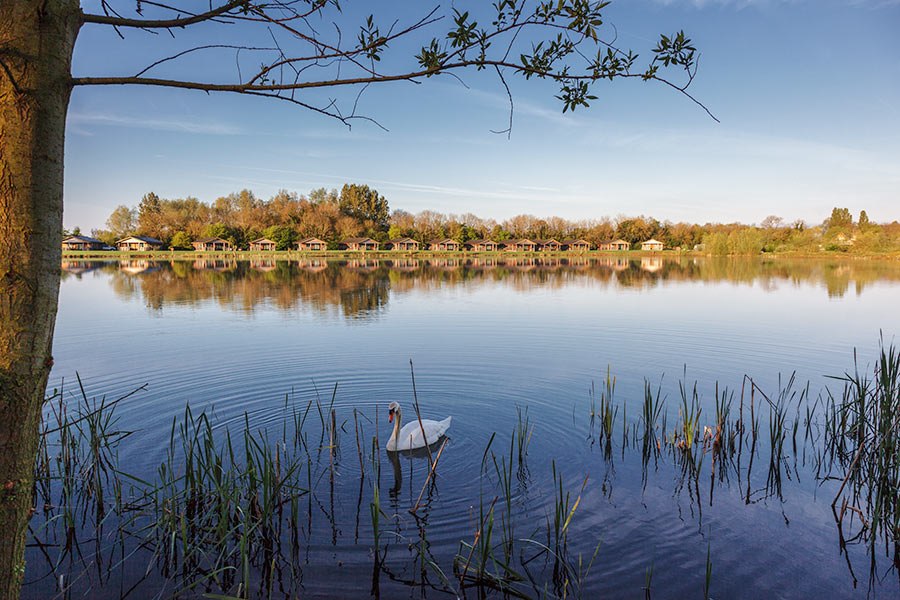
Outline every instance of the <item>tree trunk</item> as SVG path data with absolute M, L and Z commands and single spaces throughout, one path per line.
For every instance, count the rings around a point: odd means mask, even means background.
M 41 411 L 48 376 L 52 365 L 51 349 L 58 299 L 61 252 L 64 141 L 66 113 L 70 94 L 70 68 L 72 51 L 82 17 L 78 0 L 0 0 L 0 600 L 17 599 L 24 571 L 24 543 L 32 505 L 33 472 Z

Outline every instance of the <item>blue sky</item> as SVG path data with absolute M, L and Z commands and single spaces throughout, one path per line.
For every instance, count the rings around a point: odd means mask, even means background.
M 136 205 L 149 190 L 168 198 L 194 196 L 206 201 L 247 187 L 264 199 L 283 189 L 305 193 L 316 187 L 339 187 L 345 182 L 368 183 L 387 197 L 392 208 L 475 214 L 500 220 L 520 213 L 581 219 L 644 214 L 675 221 L 755 223 L 771 214 L 818 223 L 837 205 L 865 211 L 877 222 L 900 218 L 900 0 L 617 0 L 607 10 L 607 20 L 615 24 L 618 44 L 646 54 L 658 34 L 684 29 L 702 53 L 699 72 L 690 90 L 722 121 L 717 124 L 689 100 L 664 86 L 624 80 L 597 86 L 593 107 L 563 115 L 553 87 L 537 82 L 512 81 L 515 107 L 512 137 L 490 133 L 506 127 L 509 114 L 506 93 L 495 77 L 474 73 L 462 75 L 463 83 L 448 77 L 368 88 L 360 108 L 389 131 L 360 121 L 349 131 L 341 123 L 288 104 L 255 98 L 145 87 L 79 87 L 74 91 L 69 111 L 66 154 L 65 225 L 100 228 L 115 205 Z M 129 75 L 173 48 L 186 47 L 194 39 L 182 32 L 153 36 L 140 31 L 124 31 L 124 42 L 105 27 L 84 25 L 75 50 L 74 75 Z M 234 67 L 232 54 L 212 61 L 210 54 L 172 68 L 171 75 L 197 71 L 219 78 Z M 424 14 L 424 2 L 378 2 L 398 16 Z M 352 102 L 354 93 L 331 90 L 325 94 Z M 350 19 L 355 5 L 344 1 Z

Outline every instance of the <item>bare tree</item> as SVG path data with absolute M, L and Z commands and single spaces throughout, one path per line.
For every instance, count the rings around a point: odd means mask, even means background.
M 420 83 L 435 76 L 483 70 L 494 74 L 509 98 L 511 110 L 505 133 L 512 129 L 513 101 L 506 79 L 511 76 L 554 81 L 564 112 L 589 104 L 595 97 L 591 90 L 600 81 L 635 77 L 669 86 L 696 102 L 686 90 L 696 74 L 697 52 L 683 32 L 661 37 L 640 68 L 637 53 L 617 47 L 614 35 L 604 38 L 603 12 L 609 2 L 592 0 L 500 0 L 492 5 L 473 2 L 479 13 L 432 8 L 407 21 L 378 14 L 353 21 L 353 13 L 334 0 L 209 0 L 196 12 L 197 2 L 162 2 L 151 0 L 99 0 L 97 15 L 83 12 L 79 0 L 1 0 L 0 5 L 0 486 L 0 529 L 0 599 L 17 597 L 24 566 L 23 551 L 31 499 L 32 469 L 42 402 L 52 362 L 51 351 L 59 283 L 65 123 L 70 93 L 77 86 L 142 85 L 259 96 L 290 103 L 348 124 L 373 118 L 361 113 L 361 96 L 368 86 L 397 82 Z M 190 42 L 188 47 L 157 56 L 134 73 L 82 77 L 71 73 L 71 57 L 81 27 L 112 27 L 126 45 L 136 36 L 156 34 Z M 230 80 L 204 79 L 204 72 L 180 78 L 183 63 L 199 56 L 218 69 L 233 64 Z M 682 81 L 676 83 L 662 74 L 673 68 Z M 221 43 L 220 30 L 224 30 L 234 43 Z M 402 51 L 412 43 L 419 49 L 415 54 Z M 327 97 L 327 89 L 341 94 Z

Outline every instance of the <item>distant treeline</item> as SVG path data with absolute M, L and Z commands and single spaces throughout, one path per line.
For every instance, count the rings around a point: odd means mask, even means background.
M 339 190 L 316 189 L 305 195 L 282 190 L 268 200 L 259 199 L 248 189 L 222 197 L 208 204 L 195 198 L 163 199 L 151 192 L 145 195 L 136 207 L 118 206 L 107 219 L 106 229 L 94 229 L 91 234 L 109 245 L 132 234 L 157 238 L 173 249 L 190 249 L 192 241 L 218 236 L 245 250 L 254 239 L 267 238 L 276 242 L 278 251 L 292 249 L 296 241 L 309 237 L 321 238 L 334 248 L 344 238 L 367 236 L 382 242 L 407 236 L 423 243 L 448 237 L 460 242 L 486 238 L 499 242 L 513 238 L 548 239 L 584 239 L 594 244 L 621 238 L 633 245 L 652 238 L 663 242 L 666 249 L 699 250 L 715 255 L 741 255 L 783 251 L 816 252 L 823 251 L 876 253 L 900 251 L 900 222 L 875 224 L 863 210 L 856 220 L 847 208 L 836 208 L 820 226 L 797 221 L 790 223 L 775 215 L 766 217 L 759 225 L 706 223 L 701 224 L 661 221 L 647 216 L 608 218 L 573 221 L 554 216 L 543 218 L 521 214 L 500 222 L 471 214 L 447 215 L 428 210 L 413 214 L 403 210 L 390 211 L 386 198 L 366 185 L 346 184 Z M 64 235 L 82 233 L 77 229 Z

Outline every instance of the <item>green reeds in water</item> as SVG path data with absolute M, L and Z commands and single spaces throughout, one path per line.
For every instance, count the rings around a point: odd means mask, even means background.
M 832 458 L 832 467 L 841 483 L 832 504 L 840 528 L 842 548 L 852 541 L 865 542 L 873 555 L 879 542 L 883 542 L 887 554 L 893 557 L 895 566 L 900 566 L 900 354 L 892 343 L 888 348 L 883 345 L 872 376 L 860 373 L 858 363 L 852 374 L 848 373 L 838 379 L 845 384 L 839 399 L 832 396 L 825 438 L 826 447 Z

